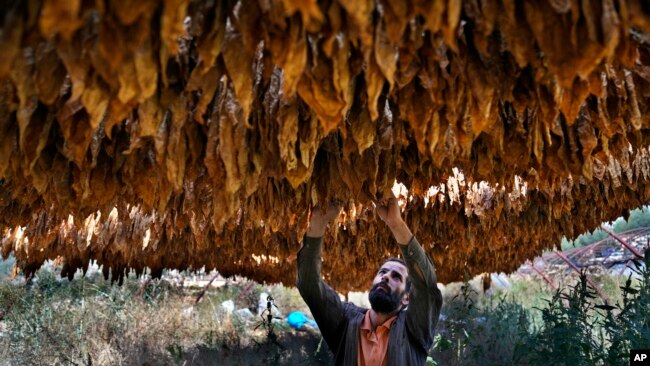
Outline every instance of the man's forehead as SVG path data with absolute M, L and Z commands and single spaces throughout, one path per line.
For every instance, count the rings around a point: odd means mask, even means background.
M 408 270 L 406 266 L 401 263 L 397 261 L 389 260 L 384 263 L 380 268 L 381 269 L 385 269 L 389 270 L 396 271 L 404 275 L 408 275 Z

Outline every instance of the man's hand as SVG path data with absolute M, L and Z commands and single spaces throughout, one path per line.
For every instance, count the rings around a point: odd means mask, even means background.
M 376 206 L 376 212 L 380 218 L 384 221 L 391 230 L 397 242 L 401 245 L 407 245 L 414 235 L 412 233 L 402 218 L 397 198 L 393 196 L 388 200 L 388 204 L 384 206 Z
M 332 222 L 339 214 L 341 210 L 341 206 L 336 204 L 330 204 L 326 211 L 321 209 L 321 208 L 313 210 L 306 236 L 315 238 L 324 236 L 324 234 L 330 222 Z

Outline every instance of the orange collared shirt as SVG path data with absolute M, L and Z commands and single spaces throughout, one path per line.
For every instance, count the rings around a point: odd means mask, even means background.
M 389 338 L 389 332 L 392 322 L 396 319 L 397 315 L 393 316 L 377 327 L 375 331 L 372 330 L 372 325 L 370 317 L 370 309 L 366 313 L 360 328 L 360 339 L 358 353 L 358 365 L 363 366 L 383 366 L 387 365 L 387 350 Z

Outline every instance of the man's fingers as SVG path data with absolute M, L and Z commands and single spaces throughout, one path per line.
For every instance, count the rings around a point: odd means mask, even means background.
M 342 208 L 339 204 L 334 203 L 330 203 L 329 207 L 323 208 L 324 207 L 319 207 L 314 210 L 312 215 L 321 220 L 331 221 L 339 215 Z
M 376 209 L 375 209 L 380 218 L 383 220 L 385 219 L 387 215 L 388 209 L 386 206 L 376 206 Z
M 327 216 L 332 218 L 332 219 L 340 214 L 342 207 L 341 205 L 335 203 L 331 203 L 327 210 Z

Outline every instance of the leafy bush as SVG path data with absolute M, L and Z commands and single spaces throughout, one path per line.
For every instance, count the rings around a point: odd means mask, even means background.
M 635 262 L 635 272 L 642 276 L 637 286 L 632 286 L 632 279 L 628 278 L 623 289 L 623 301 L 612 307 L 605 307 L 606 315 L 604 327 L 607 331 L 610 346 L 608 350 L 606 360 L 606 364 L 627 364 L 627 359 L 630 349 L 650 349 L 650 259 L 647 251 L 645 255 L 644 266 L 640 266 L 638 262 Z
M 527 342 L 520 346 L 516 353 L 516 358 L 523 363 L 537 365 L 557 364 L 576 365 L 593 365 L 603 360 L 604 350 L 604 345 L 602 341 L 602 328 L 598 327 L 599 323 L 599 316 L 595 311 L 596 307 L 592 300 L 596 298 L 596 292 L 588 286 L 586 277 L 583 273 L 579 282 L 566 294 L 560 289 L 548 303 L 548 307 L 541 309 L 543 323 L 541 328 L 535 333 L 529 336 Z
M 432 354 L 433 358 L 441 365 L 505 365 L 510 363 L 514 357 L 515 343 L 524 336 L 528 336 L 532 326 L 530 314 L 525 307 L 506 296 L 493 296 L 486 300 L 482 299 L 478 291 L 473 288 L 468 281 L 461 286 L 459 294 L 447 300 L 444 311 L 445 315 L 439 325 L 438 333 L 435 339 Z
M 629 349 L 650 349 L 650 261 L 647 254 L 644 263 L 635 263 L 638 281 L 629 277 L 619 291 L 610 290 L 607 296 L 615 302 L 605 305 L 588 283 L 586 274 L 582 273 L 577 283 L 565 289 L 559 289 L 542 306 L 530 308 L 521 304 L 527 301 L 508 296 L 499 297 L 495 300 L 481 301 L 468 281 L 462 286 L 458 295 L 448 300 L 445 310 L 447 317 L 441 322 L 432 353 L 433 358 L 442 365 L 568 365 L 572 366 L 589 365 L 628 365 Z M 530 296 L 529 289 L 512 287 L 519 295 Z M 603 276 L 608 288 L 617 282 Z
M 637 262 L 635 272 L 641 277 L 634 287 L 631 277 L 627 280 L 625 286 L 621 287 L 623 298 L 612 305 L 607 304 L 595 305 L 596 293 L 588 284 L 584 273 L 579 282 L 566 294 L 561 290 L 549 301 L 548 307 L 541 310 L 543 314 L 543 323 L 540 329 L 530 337 L 526 346 L 521 348 L 517 360 L 533 365 L 628 365 L 629 349 L 650 348 L 650 268 L 647 254 L 644 266 Z

